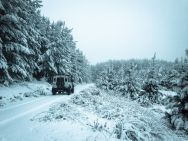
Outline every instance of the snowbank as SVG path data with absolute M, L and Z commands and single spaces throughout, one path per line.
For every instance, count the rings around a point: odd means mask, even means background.
M 49 83 L 41 81 L 35 81 L 33 82 L 25 82 L 17 84 L 12 85 L 8 87 L 4 86 L 0 87 L 0 107 L 2 107 L 11 103 L 15 103 L 14 102 L 23 100 L 28 97 L 36 97 L 44 95 L 50 95 L 51 93 L 51 85 Z

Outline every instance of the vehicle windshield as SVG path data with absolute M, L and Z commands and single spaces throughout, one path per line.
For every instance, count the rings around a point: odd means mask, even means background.
M 60 87 L 64 86 L 64 78 L 63 77 L 59 77 L 58 79 L 57 77 L 57 82 L 56 83 L 58 87 Z

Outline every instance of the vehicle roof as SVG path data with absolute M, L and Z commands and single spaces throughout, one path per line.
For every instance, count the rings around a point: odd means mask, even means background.
M 57 78 L 58 77 L 71 77 L 71 75 L 57 75 L 53 76 Z

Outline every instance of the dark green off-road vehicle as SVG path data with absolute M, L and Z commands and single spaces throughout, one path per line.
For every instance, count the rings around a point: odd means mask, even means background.
M 68 75 L 57 75 L 53 77 L 52 92 L 53 96 L 54 95 L 58 92 L 59 93 L 64 92 L 62 93 L 66 92 L 68 94 L 74 93 L 74 82 L 72 76 Z

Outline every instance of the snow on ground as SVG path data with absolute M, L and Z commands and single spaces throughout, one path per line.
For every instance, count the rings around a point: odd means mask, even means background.
M 53 130 L 49 133 L 54 140 L 67 140 L 65 141 L 88 140 L 102 140 L 102 141 L 106 140 L 110 141 L 119 140 L 142 141 L 159 141 L 157 140 L 166 141 L 182 141 L 186 140 L 187 136 L 183 136 L 183 134 L 177 134 L 167 126 L 166 120 L 162 118 L 165 110 L 163 106 L 159 105 L 155 105 L 150 108 L 141 107 L 138 103 L 129 100 L 119 96 L 110 95 L 97 89 L 95 86 L 90 86 L 89 88 L 82 91 L 71 96 L 71 98 L 67 101 L 61 102 L 50 107 L 48 111 L 40 113 L 32 118 L 32 121 L 36 122 L 38 121 L 41 125 L 46 126 Z
M 24 82 L 17 84 L 12 85 L 9 87 L 4 86 L 0 87 L 0 108 L 4 107 L 9 106 L 12 104 L 14 106 L 16 102 L 23 101 L 29 101 L 34 98 L 35 101 L 35 97 L 37 97 L 47 95 L 51 95 L 51 85 L 49 83 L 41 81 L 35 81 L 33 82 Z M 28 99 L 29 97 L 30 99 Z
M 21 101 L 17 101 L 13 104 L 8 104 L 0 109 L 0 141 L 26 141 L 24 140 L 31 141 L 43 141 L 50 140 L 48 141 L 54 140 L 55 137 L 56 139 L 56 134 L 58 133 L 59 137 L 64 140 L 64 136 L 68 136 L 66 137 L 70 139 L 73 138 L 67 134 L 70 130 L 64 128 L 64 126 L 60 126 L 61 124 L 57 122 L 53 122 L 53 124 L 40 124 L 37 120 L 37 122 L 32 120 L 35 116 L 43 112 L 48 110 L 52 104 L 57 105 L 54 103 L 63 102 L 67 102 L 74 94 L 70 96 L 68 95 L 49 95 L 44 97 L 40 97 L 33 99 L 28 100 L 27 102 Z M 79 85 L 75 87 L 75 94 L 90 86 L 91 85 Z M 75 128 L 76 123 L 70 125 L 68 121 L 67 123 L 67 127 L 72 125 L 72 129 L 76 129 L 80 131 L 80 133 L 82 133 L 80 128 Z M 60 134 L 59 132 L 63 132 L 63 130 L 65 134 Z M 45 85 L 44 83 L 39 86 L 44 85 L 45 88 L 46 83 Z M 77 136 L 74 136 L 75 140 L 76 140 Z M 14 87 L 20 88 L 22 88 L 18 86 Z M 59 130 L 57 132 L 56 128 L 57 130 L 59 126 Z M 34 90 L 34 86 L 32 90 L 33 91 Z M 36 87 L 37 91 L 38 87 Z M 54 132 L 51 131 L 56 131 Z
M 100 90 L 93 84 L 85 84 L 76 86 L 74 95 L 57 95 L 53 96 L 50 91 L 51 87 L 48 83 L 42 82 L 36 82 L 32 83 L 25 83 L 15 86 L 11 86 L 11 88 L 0 88 L 0 93 L 6 93 L 8 99 L 18 95 L 35 92 L 38 97 L 40 95 L 38 89 L 46 92 L 48 96 L 28 99 L 27 97 L 20 101 L 13 102 L 12 104 L 7 102 L 5 106 L 1 107 L 0 112 L 0 141 L 78 141 L 117 141 L 121 140 L 132 141 L 184 141 L 188 139 L 186 135 L 181 132 L 177 132 L 169 128 L 167 122 L 163 117 L 166 110 L 164 106 L 160 105 L 154 105 L 148 108 L 142 107 L 136 102 L 115 94 L 110 94 Z M 27 102 L 23 100 L 27 98 Z
M 176 96 L 178 94 L 176 92 L 163 90 L 159 90 L 159 92 L 163 94 L 165 96 Z

